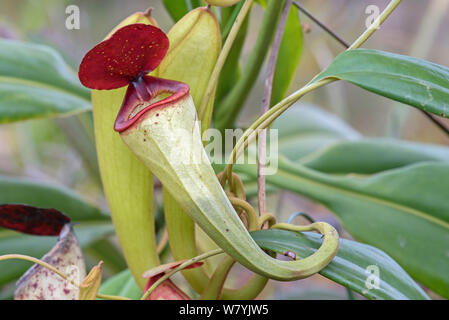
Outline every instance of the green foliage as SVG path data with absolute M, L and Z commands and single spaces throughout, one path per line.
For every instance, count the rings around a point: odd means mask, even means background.
M 164 0 L 162 1 L 166 9 L 174 21 L 176 22 L 179 20 L 186 14 L 193 9 L 203 5 L 202 1 L 196 0 Z
M 308 155 L 300 160 L 301 163 L 309 168 L 328 173 L 341 174 L 371 174 L 388 170 L 402 167 L 416 163 L 427 161 L 447 161 L 449 158 L 449 148 L 436 145 L 409 142 L 391 139 L 370 139 L 366 138 L 359 141 L 343 141 L 332 143 L 325 147 Z
M 137 285 L 129 270 L 125 270 L 112 277 L 103 283 L 100 288 L 99 293 L 107 295 L 111 295 L 125 297 L 135 300 L 139 300 L 143 293 Z
M 271 0 L 268 4 L 262 20 L 262 25 L 259 31 L 256 42 L 248 61 L 242 71 L 241 76 L 232 89 L 216 108 L 215 117 L 215 126 L 222 131 L 226 128 L 231 128 L 234 124 L 235 120 L 244 104 L 249 93 L 253 87 L 260 72 L 268 50 L 274 36 L 276 28 L 272 27 L 277 23 L 284 1 L 275 0 Z
M 411 277 L 443 296 L 449 299 L 449 254 L 449 147 L 389 139 L 365 138 L 337 117 L 317 108 L 299 104 L 274 122 L 272 129 L 279 129 L 279 169 L 275 175 L 267 176 L 267 191 L 288 190 L 308 197 L 326 206 L 339 218 L 345 230 L 362 243 L 341 239 L 337 256 L 320 274 L 371 299 L 429 299 Z M 90 110 L 90 92 L 81 85 L 75 72 L 63 60 L 60 54 L 48 47 L 24 42 L 0 39 L 0 123 L 71 115 Z M 312 82 L 330 78 L 346 81 L 374 93 L 440 116 L 449 117 L 449 68 L 411 57 L 376 50 L 356 49 L 341 53 L 326 70 L 314 78 Z M 0 203 L 22 203 L 40 207 L 55 208 L 70 216 L 77 224 L 74 228 L 85 253 L 117 265 L 115 272 L 124 268 L 123 259 L 106 238 L 114 232 L 108 214 L 88 203 L 73 192 L 62 187 L 38 183 L 26 180 L 0 176 Z M 275 31 L 275 25 L 284 1 L 255 0 L 266 11 L 256 43 L 245 66 L 240 68 L 242 49 L 247 38 L 248 20 L 243 24 L 221 74 L 216 94 L 216 125 L 221 129 L 232 126 L 261 70 Z M 285 97 L 297 71 L 303 49 L 303 34 L 297 10 L 291 7 L 276 66 L 271 105 L 275 104 Z M 262 248 L 280 253 L 290 250 L 305 258 L 321 244 L 318 234 L 302 234 L 279 230 L 262 230 L 251 234 Z M 0 228 L 0 254 L 18 253 L 41 257 L 56 243 L 56 238 L 29 236 Z M 106 281 L 100 289 L 100 293 L 138 299 L 142 294 L 129 271 L 125 270 Z M 203 0 L 162 0 L 172 19 L 176 22 L 192 9 L 204 5 Z M 1 262 L 0 287 L 17 279 L 31 264 L 21 261 Z M 243 2 L 232 7 L 213 9 L 221 19 L 221 33 L 226 36 Z M 247 195 L 256 195 L 256 167 L 238 164 L 235 168 L 244 178 Z M 365 283 L 367 278 L 366 267 L 371 265 L 379 266 L 381 283 L 378 289 L 367 290 Z M 255 149 L 251 149 L 249 157 L 255 157 Z
M 408 299 L 429 299 L 420 286 L 413 281 L 410 277 L 395 261 L 382 251 L 374 247 L 349 240 L 341 239 L 338 254 L 329 265 L 320 271 L 320 274 L 344 286 L 353 290 L 370 299 L 380 300 L 389 299 L 401 300 Z M 307 257 L 321 245 L 320 235 L 309 233 L 304 234 L 281 230 L 260 230 L 252 233 L 253 239 L 263 248 L 283 255 L 286 251 L 291 251 L 296 253 L 298 259 Z M 366 269 L 371 266 L 378 267 L 379 273 L 379 287 L 367 288 L 366 283 L 367 279 L 370 274 Z
M 449 274 L 445 272 L 448 261 L 447 250 L 449 243 L 449 209 L 447 200 L 449 187 L 449 164 L 445 162 L 422 162 L 399 168 L 380 172 L 371 176 L 363 177 L 352 175 L 339 176 L 321 173 L 281 158 L 276 175 L 267 176 L 267 181 L 277 187 L 304 195 L 325 205 L 340 218 L 344 227 L 354 238 L 383 250 L 402 265 L 410 275 L 441 295 L 449 298 Z M 256 177 L 256 169 L 247 165 L 238 165 L 235 169 Z
M 376 50 L 356 49 L 341 53 L 328 68 L 315 78 L 314 82 L 327 78 L 335 78 L 347 81 L 372 92 L 435 114 L 444 117 L 449 117 L 449 68 L 420 59 Z
M 297 9 L 298 8 L 292 6 L 289 11 L 282 40 L 280 45 L 278 59 L 277 59 L 272 91 L 271 105 L 274 105 L 283 99 L 286 95 L 292 81 L 297 71 L 301 57 L 303 48 L 303 32 Z
M 0 203 L 17 203 L 46 208 L 54 208 L 66 214 L 76 223 L 75 231 L 82 247 L 85 248 L 99 240 L 113 233 L 113 227 L 108 217 L 105 213 L 94 206 L 86 202 L 73 192 L 62 187 L 33 182 L 28 180 L 5 177 L 0 177 Z M 56 242 L 56 238 L 52 237 L 41 237 L 22 234 L 8 230 L 0 229 L 0 255 L 14 253 L 25 254 L 39 258 L 49 251 Z M 23 274 L 30 265 L 29 263 L 17 260 L 10 260 L 12 261 L 1 262 L 0 286 L 16 279 Z
M 274 122 L 271 129 L 278 130 L 278 134 L 279 138 L 278 143 L 279 153 L 284 156 L 293 161 L 299 160 L 303 157 L 328 145 L 334 143 L 344 140 L 350 141 L 360 139 L 362 135 L 334 115 L 315 106 L 303 104 L 299 104 L 292 107 Z
M 31 119 L 69 115 L 90 110 L 89 91 L 81 85 L 74 71 L 69 68 L 58 53 L 49 47 L 17 41 L 0 39 L 0 123 L 12 122 Z

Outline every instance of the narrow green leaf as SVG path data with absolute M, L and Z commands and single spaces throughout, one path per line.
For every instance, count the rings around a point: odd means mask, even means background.
M 292 107 L 275 121 L 270 130 L 278 130 L 279 141 L 278 142 L 279 153 L 290 160 L 295 161 L 332 143 L 344 140 L 356 140 L 362 137 L 359 133 L 334 115 L 314 106 L 302 103 L 298 104 Z
M 240 76 L 241 70 L 239 60 L 240 56 L 246 37 L 248 28 L 249 20 L 249 16 L 247 16 L 235 40 L 231 50 L 220 74 L 219 80 L 216 93 L 216 101 L 219 102 L 230 92 L 235 84 L 238 80 Z
M 368 138 L 356 141 L 339 141 L 326 146 L 300 159 L 300 163 L 309 168 L 319 171 L 328 173 L 341 174 L 353 173 L 360 174 L 371 174 L 383 171 L 407 166 L 416 163 L 428 161 L 447 161 L 449 158 L 449 148 L 435 145 L 409 142 L 391 139 L 370 139 Z
M 259 4 L 262 8 L 266 8 L 267 4 L 267 0 L 255 0 L 255 2 Z
M 335 78 L 347 81 L 372 92 L 435 114 L 444 117 L 449 117 L 449 68 L 423 60 L 407 56 L 375 50 L 361 49 L 344 51 L 334 60 L 330 66 L 315 78 L 314 82 L 327 78 Z
M 166 9 L 174 21 L 175 23 L 179 20 L 186 14 L 193 9 L 198 7 L 202 5 L 200 1 L 198 0 L 164 0 L 162 1 Z
M 67 94 L 58 90 L 37 84 L 13 83 L 4 83 L 12 80 L 0 77 L 0 124 L 32 119 L 55 117 L 63 115 L 67 116 L 90 110 L 91 106 L 88 101 L 75 95 Z
M 424 162 L 396 169 L 385 171 L 366 177 L 350 175 L 337 176 L 321 173 L 307 168 L 299 164 L 280 159 L 277 173 L 266 177 L 268 182 L 275 186 L 305 195 L 325 205 L 339 217 L 345 229 L 356 239 L 385 251 L 393 258 L 414 278 L 444 297 L 449 297 L 449 274 L 446 269 L 449 264 L 449 193 L 449 162 Z M 254 166 L 244 165 L 237 165 L 235 169 L 255 177 L 257 174 Z
M 90 92 L 81 85 L 75 72 L 68 66 L 57 52 L 48 47 L 19 41 L 0 39 L 0 123 L 10 122 L 37 118 L 69 115 L 90 110 Z
M 109 271 L 116 273 L 121 271 L 127 268 L 126 262 L 121 252 L 119 247 L 114 243 L 115 238 L 103 238 L 91 244 L 87 248 L 83 250 L 83 253 L 91 258 L 94 262 L 102 261 L 104 262 L 103 267 Z
M 109 217 L 106 213 L 94 206 L 88 203 L 72 191 L 62 186 L 54 186 L 49 184 L 34 182 L 26 179 L 22 179 L 3 176 L 0 176 L 0 204 L 13 203 L 26 204 L 38 207 L 47 208 L 54 208 L 68 215 L 74 222 L 92 220 L 101 220 L 108 221 Z
M 262 25 L 259 31 L 255 45 L 242 73 L 241 76 L 227 96 L 222 100 L 215 113 L 215 127 L 220 130 L 232 127 L 247 97 L 255 83 L 265 58 L 266 54 L 271 43 L 276 30 L 275 26 L 279 17 L 284 1 L 276 0 L 270 0 L 265 11 L 262 21 Z
M 220 10 L 221 19 L 220 20 L 220 27 L 222 34 L 222 38 L 224 42 L 226 39 L 240 11 L 243 6 L 245 1 L 241 1 L 236 4 L 232 6 L 226 7 L 222 7 Z
M 340 284 L 353 290 L 370 299 L 390 299 L 395 300 L 416 299 L 430 299 L 425 293 L 395 261 L 382 251 L 374 247 L 349 240 L 344 239 L 340 239 L 340 245 L 337 255 L 327 267 L 320 271 L 320 274 Z M 283 254 L 287 251 L 294 251 L 297 255 L 298 259 L 305 258 L 318 249 L 322 242 L 320 235 L 313 233 L 306 233 L 302 234 L 283 230 L 273 230 L 256 231 L 252 233 L 253 238 L 262 248 Z M 375 284 L 375 278 L 372 283 L 367 278 L 373 274 L 368 271 L 372 268 L 379 271 L 378 278 L 378 288 Z M 366 285 L 367 281 L 369 285 L 374 284 L 373 287 Z
M 271 105 L 274 105 L 280 101 L 285 97 L 294 77 L 301 58 L 303 46 L 303 32 L 297 9 L 292 6 L 289 11 L 284 32 L 279 50 L 279 54 L 276 65 L 273 84 L 271 101 Z
M 139 299 L 142 295 L 142 292 L 137 285 L 134 280 L 129 270 L 125 270 L 110 278 L 105 282 L 101 286 L 99 292 L 102 294 L 120 296 L 129 298 L 135 300 Z
M 23 179 L 0 176 L 0 203 L 15 203 L 26 204 L 38 207 L 49 208 L 54 208 L 68 215 L 76 225 L 75 230 L 82 247 L 86 247 L 104 237 L 113 233 L 114 229 L 110 222 L 107 214 L 96 207 L 88 203 L 72 191 L 61 186 L 54 186 L 49 184 L 39 183 Z M 0 229 L 0 254 L 20 253 L 40 258 L 53 246 L 56 241 L 56 237 L 39 237 L 26 235 L 4 229 Z M 0 286 L 19 277 L 30 266 L 26 262 L 20 261 L 9 261 L 1 263 Z

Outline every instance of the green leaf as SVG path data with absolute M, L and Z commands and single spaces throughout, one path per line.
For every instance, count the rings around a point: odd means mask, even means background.
M 0 39 L 0 123 L 4 123 L 37 118 L 60 116 L 65 116 L 85 111 L 90 110 L 90 92 L 81 85 L 75 72 L 66 64 L 58 53 L 49 47 L 12 40 Z
M 216 93 L 216 101 L 220 102 L 233 87 L 238 80 L 239 79 L 241 70 L 239 60 L 242 49 L 246 38 L 249 22 L 249 14 L 245 20 L 235 40 L 233 45 L 220 74 L 219 80 Z
M 137 285 L 129 270 L 125 270 L 110 278 L 105 282 L 101 286 L 99 291 L 101 294 L 119 296 L 126 297 L 134 300 L 138 300 L 142 296 L 142 292 Z
M 278 58 L 276 64 L 272 91 L 271 104 L 273 106 L 285 97 L 294 77 L 301 58 L 303 47 L 303 32 L 297 9 L 291 5 L 287 19 L 284 32 L 280 46 Z
M 87 203 L 79 196 L 73 192 L 61 186 L 56 187 L 48 184 L 42 184 L 23 179 L 4 177 L 0 176 L 0 203 L 17 203 L 46 208 L 54 208 L 68 215 L 76 225 L 75 230 L 82 247 L 86 247 L 91 244 L 113 233 L 114 230 L 109 218 L 104 212 L 92 205 Z M 26 235 L 4 229 L 0 229 L 0 254 L 21 253 L 39 258 L 49 251 L 56 242 L 56 237 L 39 237 Z M 7 283 L 19 277 L 29 267 L 29 263 L 14 260 L 14 261 L 1 262 L 0 285 Z
M 380 138 L 364 138 L 356 131 L 336 116 L 312 105 L 298 103 L 283 114 L 274 122 L 271 129 L 278 129 L 278 142 L 279 154 L 294 162 L 298 162 L 312 169 L 328 173 L 342 174 L 347 173 L 369 174 L 400 167 L 415 163 L 426 161 L 447 161 L 449 157 L 449 148 L 444 146 Z M 251 150 L 255 153 L 255 147 L 251 145 Z
M 115 238 L 109 237 L 107 238 L 103 238 L 91 244 L 82 251 L 87 256 L 93 261 L 97 262 L 100 261 L 104 261 L 103 268 L 113 273 L 119 272 L 127 268 L 127 266 L 122 253 L 121 253 L 120 249 L 114 242 Z
M 270 0 L 265 11 L 258 34 L 257 39 L 254 45 L 250 56 L 247 61 L 239 79 L 235 84 L 232 89 L 220 103 L 214 113 L 215 127 L 222 131 L 233 126 L 236 119 L 247 97 L 255 83 L 264 61 L 276 29 L 274 27 L 281 11 L 284 1 L 274 0 Z
M 202 5 L 202 3 L 198 0 L 164 0 L 162 1 L 166 9 L 174 21 L 176 22 L 179 20 L 186 14 L 193 9 L 198 7 Z
M 449 117 L 449 68 L 423 60 L 410 57 L 376 50 L 358 49 L 343 52 L 334 60 L 330 66 L 315 78 L 313 82 L 327 78 L 334 78 L 344 80 L 375 93 L 386 97 L 444 117 Z
M 103 211 L 85 201 L 78 195 L 72 191 L 62 186 L 56 186 L 44 183 L 39 183 L 24 179 L 0 176 L 0 203 L 4 204 L 9 203 L 27 204 L 38 207 L 47 208 L 54 208 L 68 215 L 74 222 L 81 221 L 96 220 L 109 221 L 109 216 Z
M 261 7 L 265 9 L 267 5 L 267 0 L 255 0 L 256 4 L 257 2 Z
M 327 267 L 320 271 L 320 274 L 340 284 L 353 290 L 370 299 L 385 299 L 398 300 L 411 299 L 415 300 L 420 299 L 430 299 L 425 293 L 395 261 L 382 251 L 374 247 L 349 240 L 341 239 L 337 255 Z M 314 233 L 299 233 L 282 230 L 273 230 L 256 231 L 252 233 L 253 238 L 262 248 L 283 254 L 287 251 L 292 251 L 296 253 L 298 258 L 305 258 L 318 249 L 321 244 L 321 236 Z M 369 289 L 365 284 L 369 276 L 373 274 L 366 270 L 369 267 L 373 268 L 373 265 L 379 272 L 379 287 Z
M 223 42 L 226 39 L 242 7 L 243 7 L 244 1 L 241 1 L 236 4 L 232 6 L 224 7 L 220 8 L 220 26 Z
M 449 297 L 449 275 L 447 268 L 449 261 L 449 163 L 424 162 L 396 169 L 385 171 L 366 177 L 350 175 L 338 176 L 321 173 L 307 168 L 299 164 L 280 159 L 277 173 L 266 177 L 268 182 L 274 186 L 302 194 L 323 204 L 339 217 L 344 227 L 354 238 L 383 250 L 399 263 L 411 276 L 444 297 Z M 235 169 L 255 177 L 257 173 L 254 166 L 244 165 L 237 165 Z
M 338 174 L 354 173 L 359 174 L 371 174 L 383 171 L 407 166 L 411 164 L 428 161 L 447 161 L 449 158 L 449 148 L 435 145 L 409 142 L 391 139 L 370 139 L 369 138 L 356 141 L 340 141 L 326 146 L 300 159 L 300 163 L 309 168 L 322 172 Z
M 295 161 L 332 143 L 344 140 L 356 140 L 362 137 L 360 134 L 333 114 L 329 113 L 322 109 L 308 104 L 298 103 L 287 111 L 276 120 L 271 127 L 272 130 L 278 130 L 279 141 L 278 142 L 279 153 L 290 160 Z

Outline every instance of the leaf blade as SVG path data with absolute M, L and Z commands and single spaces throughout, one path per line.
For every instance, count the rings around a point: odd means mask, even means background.
M 445 270 L 449 262 L 448 248 L 449 244 L 449 204 L 447 200 L 449 193 L 449 162 L 423 162 L 397 169 L 389 170 L 366 177 L 350 175 L 337 176 L 321 173 L 280 158 L 277 174 L 266 177 L 268 182 L 277 187 L 283 188 L 306 196 L 323 204 L 339 217 L 344 227 L 354 238 L 383 250 L 401 264 L 410 275 L 442 296 L 449 297 L 449 275 Z M 257 176 L 256 169 L 249 166 L 236 165 L 236 169 L 253 177 Z
M 74 71 L 68 66 L 57 52 L 49 47 L 12 40 L 0 39 L 0 123 L 12 122 L 37 118 L 61 116 L 66 116 L 90 110 L 89 93 L 79 82 Z
M 330 66 L 315 78 L 312 82 L 328 78 L 334 78 L 347 81 L 369 91 L 443 117 L 449 117 L 449 68 L 423 60 L 411 57 L 377 50 L 356 49 L 343 52 L 334 60 Z
M 424 292 L 397 263 L 386 254 L 379 249 L 350 240 L 340 239 L 340 244 L 338 254 L 331 263 L 319 272 L 324 276 L 353 290 L 361 294 L 370 299 L 430 299 Z M 311 254 L 311 250 L 316 250 L 321 244 L 321 240 L 319 235 L 312 233 L 299 234 L 283 230 L 262 230 L 252 233 L 253 237 L 262 248 L 274 251 L 282 254 L 288 250 L 293 251 L 302 258 Z M 379 288 L 373 288 L 369 289 L 364 285 L 370 273 L 366 273 L 366 268 L 370 266 L 378 266 L 380 282 Z
M 303 47 L 303 32 L 298 12 L 295 7 L 292 6 L 289 11 L 285 27 L 285 29 L 279 49 L 279 55 L 276 63 L 271 100 L 271 105 L 274 105 L 284 98 L 293 79 L 301 59 Z

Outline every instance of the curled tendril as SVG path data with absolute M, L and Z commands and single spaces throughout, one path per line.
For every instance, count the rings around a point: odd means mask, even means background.
M 243 183 L 240 178 L 236 173 L 232 172 L 232 179 L 229 179 L 229 188 L 231 193 L 235 196 L 241 199 L 246 200 L 246 196 Z M 221 186 L 222 184 L 223 189 L 226 189 L 226 184 L 228 181 L 228 176 L 224 171 L 217 174 L 217 178 L 219 179 Z
M 249 231 L 255 231 L 259 229 L 259 226 L 257 214 L 255 210 L 249 203 L 244 200 L 240 199 L 236 197 L 229 197 L 231 204 L 235 207 L 242 209 L 245 214 L 245 216 L 247 223 L 247 227 Z
M 263 229 L 265 223 L 268 223 L 268 228 L 270 228 L 274 225 L 276 224 L 276 218 L 273 214 L 269 213 L 264 213 L 263 215 L 259 217 L 258 221 L 258 225 L 259 225 L 258 229 Z

